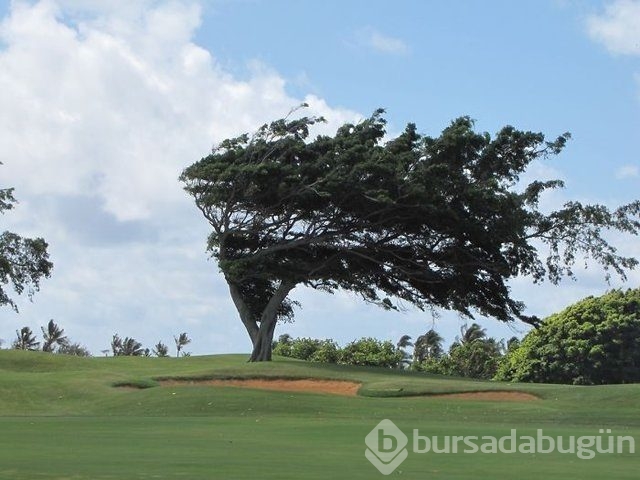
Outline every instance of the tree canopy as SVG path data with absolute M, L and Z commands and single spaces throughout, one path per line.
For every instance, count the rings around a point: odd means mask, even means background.
M 47 251 L 48 245 L 42 238 L 24 238 L 15 233 L 4 231 L 0 236 L 0 306 L 7 305 L 17 311 L 17 306 L 9 295 L 11 290 L 19 295 L 26 291 L 29 297 L 39 290 L 41 278 L 50 276 L 53 265 L 49 260 L 49 256 Z M 12 209 L 17 202 L 13 194 L 13 188 L 0 189 L 0 215 Z
M 512 297 L 506 281 L 520 275 L 527 275 L 537 282 L 547 279 L 555 284 L 564 276 L 573 276 L 573 263 L 584 254 L 624 278 L 626 269 L 635 267 L 637 260 L 620 255 L 602 235 L 608 229 L 638 234 L 640 201 L 611 210 L 603 206 L 569 202 L 558 210 L 545 214 L 537 205 L 543 192 L 564 186 L 560 180 L 537 181 L 521 186 L 520 178 L 532 161 L 560 153 L 569 137 L 568 133 L 548 142 L 542 134 L 505 127 L 494 136 L 474 131 L 474 122 L 466 116 L 454 120 L 438 137 L 422 136 L 412 123 L 398 136 L 387 141 L 382 109 L 360 123 L 343 125 L 334 136 L 309 137 L 310 129 L 322 118 L 309 117 L 280 119 L 260 128 L 253 136 L 244 135 L 221 142 L 211 154 L 183 170 L 181 181 L 212 228 L 207 248 L 216 260 L 229 286 L 231 296 L 253 343 L 252 360 L 270 360 L 273 333 L 277 319 L 293 317 L 293 305 L 287 296 L 295 286 L 302 285 L 330 292 L 341 289 L 357 293 L 366 301 L 391 309 L 403 303 L 426 309 L 437 307 L 453 310 L 472 318 L 474 311 L 504 321 L 518 319 L 535 324 L 539 319 L 525 313 L 525 304 Z

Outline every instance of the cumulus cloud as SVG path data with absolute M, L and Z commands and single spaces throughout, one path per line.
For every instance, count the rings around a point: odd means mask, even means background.
M 0 40 L 7 46 L 0 54 L 0 101 L 3 106 L 0 116 L 0 152 L 11 152 L 11 157 L 4 158 L 7 177 L 24 179 L 22 191 L 40 194 L 97 195 L 103 200 L 105 209 L 121 221 L 151 217 L 153 209 L 164 209 L 183 195 L 175 179 L 185 165 L 207 153 L 213 142 L 255 127 L 264 121 L 283 114 L 304 99 L 332 122 L 357 118 L 352 112 L 331 108 L 320 98 L 295 99 L 286 94 L 286 81 L 275 72 L 260 65 L 250 65 L 250 78 L 240 82 L 220 67 L 213 56 L 190 40 L 201 20 L 198 5 L 178 3 L 159 4 L 121 17 L 119 10 L 103 8 L 100 16 L 82 16 L 74 24 L 66 20 L 60 5 L 53 2 L 41 2 L 34 5 L 17 3 L 0 27 Z M 85 10 L 96 2 L 62 2 L 80 5 Z
M 409 46 L 401 39 L 386 35 L 372 28 L 367 28 L 360 30 L 357 34 L 357 39 L 359 44 L 364 47 L 371 49 L 380 53 L 396 55 L 405 55 L 409 53 Z
M 615 0 L 607 5 L 603 13 L 598 15 L 593 15 L 588 18 L 587 23 L 588 30 L 591 37 L 602 44 L 611 52 L 617 54 L 640 55 L 640 1 L 636 0 Z

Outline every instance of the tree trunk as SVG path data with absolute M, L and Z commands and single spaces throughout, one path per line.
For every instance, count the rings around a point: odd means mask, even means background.
M 268 321 L 261 321 L 260 328 L 257 335 L 249 361 L 251 362 L 272 361 L 272 345 L 275 328 L 278 319 L 274 317 L 274 318 Z
M 295 284 L 282 281 L 278 288 L 264 309 L 261 316 L 259 329 L 255 340 L 253 344 L 254 347 L 249 362 L 271 361 L 272 357 L 272 343 L 277 321 L 277 314 L 278 310 L 290 291 L 294 288 Z
M 237 284 L 227 279 L 228 287 L 229 285 L 230 294 L 238 312 L 241 320 L 246 329 L 249 336 L 253 344 L 255 345 L 259 330 L 257 321 L 253 316 L 243 297 Z
M 227 279 L 232 299 L 238 311 L 240 318 L 248 333 L 252 342 L 253 348 L 252 353 L 249 359 L 250 362 L 271 361 L 272 357 L 272 346 L 273 338 L 277 321 L 277 313 L 282 303 L 286 298 L 290 291 L 295 287 L 295 283 L 282 282 L 265 307 L 260 317 L 259 323 L 250 310 L 241 294 L 237 284 Z

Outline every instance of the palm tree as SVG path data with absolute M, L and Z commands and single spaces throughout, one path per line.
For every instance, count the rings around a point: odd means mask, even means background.
M 486 329 L 483 329 L 480 325 L 476 323 L 472 323 L 469 327 L 466 323 L 460 328 L 461 336 L 456 340 L 462 345 L 468 344 L 478 340 L 482 340 L 486 338 Z
M 114 334 L 112 338 L 111 344 L 111 348 L 113 356 L 121 356 L 123 347 L 122 340 L 119 336 L 118 334 Z
M 411 363 L 410 356 L 406 350 L 407 347 L 412 347 L 414 342 L 411 342 L 411 335 L 404 335 L 397 341 L 396 347 L 402 354 L 403 358 L 398 365 L 399 368 L 404 368 Z
M 418 337 L 414 345 L 414 363 L 421 363 L 427 359 L 435 359 L 440 357 L 443 352 L 442 344 L 444 340 L 434 329 L 431 329 L 424 334 Z
M 17 337 L 14 341 L 12 345 L 13 349 L 25 350 L 29 350 L 33 351 L 39 349 L 40 342 L 37 342 L 35 336 L 32 331 L 29 327 L 23 327 L 20 331 L 16 330 Z
M 191 342 L 191 340 L 185 331 L 178 336 L 174 336 L 174 339 L 177 351 L 177 355 L 175 356 L 179 357 L 181 352 L 182 348 Z
M 111 345 L 112 351 L 114 356 L 140 356 L 144 355 L 145 351 L 141 343 L 137 341 L 133 338 L 125 337 L 124 340 L 120 338 L 118 334 L 115 334 L 112 339 Z
M 397 348 L 401 349 L 413 346 L 413 342 L 412 344 L 411 339 L 412 337 L 409 335 L 403 335 L 399 340 L 397 343 Z
M 123 341 L 122 354 L 124 356 L 140 356 L 144 355 L 145 351 L 141 343 L 137 341 L 134 338 L 126 337 Z
M 60 328 L 52 318 L 48 323 L 47 328 L 41 327 L 42 332 L 44 341 L 42 348 L 43 352 L 53 352 L 56 345 L 61 346 L 68 344 L 68 338 L 64 334 L 64 329 Z

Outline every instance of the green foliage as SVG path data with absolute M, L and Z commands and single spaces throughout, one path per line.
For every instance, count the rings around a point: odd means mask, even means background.
M 322 340 L 307 338 L 300 338 L 292 341 L 290 347 L 290 357 L 303 360 L 311 360 L 312 357 L 320 347 L 323 341 Z
M 640 201 L 610 211 L 603 206 L 571 202 L 548 214 L 537 208 L 542 193 L 564 186 L 559 180 L 533 182 L 521 188 L 520 177 L 534 160 L 560 153 L 569 137 L 568 133 L 546 142 L 544 135 L 505 127 L 494 136 L 474 131 L 474 122 L 466 116 L 454 120 L 438 137 L 420 136 L 415 125 L 410 123 L 400 135 L 384 143 L 386 123 L 380 110 L 357 125 L 345 124 L 331 137 L 308 138 L 310 129 L 320 118 L 280 119 L 259 129 L 253 136 L 245 135 L 223 141 L 212 153 L 184 170 L 180 179 L 212 228 L 207 245 L 229 284 L 232 297 L 255 348 L 251 359 L 269 359 L 276 319 L 290 319 L 294 313 L 287 295 L 298 284 L 331 292 L 341 289 L 356 292 L 365 300 L 390 310 L 398 299 L 421 309 L 440 307 L 471 317 L 473 311 L 505 321 L 519 319 L 535 324 L 539 319 L 525 315 L 523 303 L 512 297 L 506 282 L 517 275 L 529 275 L 537 282 L 546 278 L 556 284 L 563 276 L 573 276 L 572 267 L 582 253 L 623 277 L 638 261 L 620 255 L 602 236 L 609 229 L 638 234 Z
M 336 342 L 330 339 L 325 340 L 321 340 L 319 346 L 311 356 L 309 360 L 313 362 L 326 363 L 336 363 L 340 360 L 341 356 L 341 350 Z
M 502 356 L 501 345 L 490 337 L 489 339 L 480 339 L 470 343 L 461 344 L 450 351 L 449 356 L 451 366 L 448 374 L 481 379 L 489 379 L 493 378 L 497 370 L 499 362 Z
M 273 347 L 273 354 L 297 359 L 323 363 L 337 363 L 340 357 L 340 350 L 336 342 L 330 339 L 323 340 L 307 338 L 300 338 L 292 339 L 287 333 L 280 336 L 278 340 Z
M 308 338 L 299 338 L 293 339 L 286 334 L 280 337 L 273 347 L 273 354 L 307 361 L 326 363 L 337 363 L 353 365 L 374 366 L 393 368 L 400 367 L 404 358 L 404 353 L 402 349 L 396 346 L 390 341 L 382 341 L 372 338 L 364 338 L 352 342 L 341 349 L 336 342 L 330 339 L 323 340 Z
M 626 291 L 614 290 L 600 297 L 589 297 L 546 319 L 539 328 L 528 333 L 519 347 L 511 350 L 501 364 L 496 379 L 516 381 L 577 384 L 602 384 L 640 382 L 640 289 L 630 289 Z
M 286 357 L 292 357 L 291 352 L 292 337 L 288 334 L 282 334 L 278 339 L 278 340 L 273 342 L 272 346 L 273 354 Z
M 403 359 L 403 353 L 390 341 L 381 341 L 371 337 L 367 337 L 352 342 L 345 346 L 341 353 L 340 362 L 345 364 L 365 366 L 374 366 L 392 368 L 397 368 Z
M 7 305 L 17 311 L 17 307 L 14 301 L 10 298 L 6 287 L 9 286 L 18 296 L 26 291 L 29 298 L 40 289 L 40 278 L 48 278 L 54 265 L 48 260 L 49 256 L 47 251 L 48 245 L 42 238 L 24 238 L 12 232 L 6 231 L 0 235 L 0 306 Z M 12 209 L 16 201 L 13 195 L 13 188 L 0 189 L 0 214 Z
M 429 358 L 423 362 L 416 365 L 416 370 L 431 373 L 435 373 L 445 375 L 482 379 L 492 379 L 496 373 L 499 364 L 502 357 L 501 346 L 494 338 L 477 340 L 471 343 L 457 344 L 453 344 L 449 352 L 438 358 Z
M 421 336 L 416 343 L 417 349 L 414 353 L 414 362 L 411 366 L 414 370 L 445 375 L 458 376 L 481 379 L 491 379 L 495 375 L 503 355 L 503 343 L 486 335 L 486 330 L 476 323 L 469 326 L 465 324 L 461 328 L 461 334 L 452 344 L 447 354 L 442 352 L 442 338 L 433 330 L 428 331 L 425 335 Z

